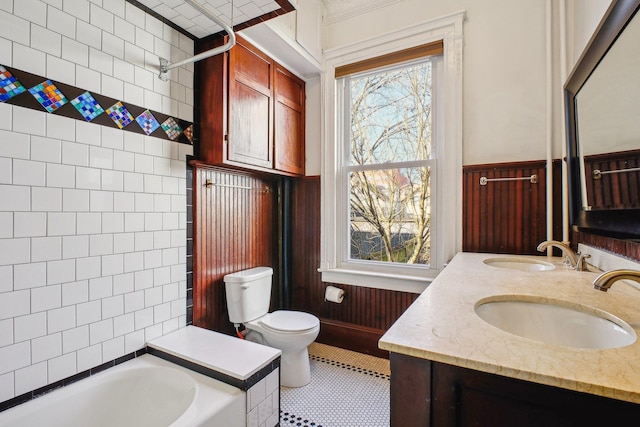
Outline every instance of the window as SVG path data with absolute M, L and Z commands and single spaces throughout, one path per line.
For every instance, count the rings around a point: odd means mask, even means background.
M 461 33 L 464 14 L 455 14 L 436 23 L 432 22 L 377 39 L 326 52 L 328 70 L 323 79 L 325 98 L 324 135 L 324 164 L 322 172 L 322 262 L 320 268 L 323 281 L 392 289 L 421 292 L 461 245 Z M 409 49 L 397 49 L 401 45 L 417 46 Z M 426 38 L 437 42 L 424 44 Z
M 342 175 L 340 183 L 348 197 L 348 222 L 340 225 L 344 232 L 348 227 L 346 262 L 367 261 L 372 264 L 380 263 L 430 266 L 431 229 L 432 173 L 436 165 L 432 141 L 434 104 L 432 71 L 438 62 L 436 57 L 343 77 L 338 83 L 342 96 L 337 96 L 341 107 L 338 119 L 344 121 L 342 144 L 346 145 L 342 162 Z

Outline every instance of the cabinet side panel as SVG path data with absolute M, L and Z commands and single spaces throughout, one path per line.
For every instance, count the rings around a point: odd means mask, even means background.
M 222 162 L 225 143 L 223 139 L 226 132 L 226 114 L 227 97 L 226 86 L 228 66 L 227 62 L 228 54 L 224 53 L 206 59 L 196 63 L 198 83 L 197 97 L 199 110 L 197 114 L 198 119 L 195 145 L 197 150 L 196 158 L 208 164 L 218 164 Z M 222 44 L 222 39 L 199 46 L 199 50 L 208 50 Z
M 390 427 L 426 426 L 430 426 L 431 398 L 431 361 L 420 359 L 396 353 L 390 353 L 391 377 L 390 391 L 391 399 L 391 418 Z

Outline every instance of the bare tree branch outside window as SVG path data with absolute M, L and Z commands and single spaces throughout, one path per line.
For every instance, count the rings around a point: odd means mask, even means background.
M 427 61 L 421 63 L 349 79 L 351 104 L 350 157 L 349 175 L 350 193 L 350 258 L 355 259 L 414 264 L 430 264 L 430 247 L 431 213 L 430 209 L 431 189 L 430 177 L 432 156 L 431 91 L 431 63 Z M 402 165 L 408 162 L 412 165 Z

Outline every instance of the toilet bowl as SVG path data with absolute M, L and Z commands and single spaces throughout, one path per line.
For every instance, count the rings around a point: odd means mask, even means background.
M 278 310 L 253 321 L 245 322 L 245 326 L 249 331 L 245 339 L 264 344 L 281 350 L 281 385 L 288 387 L 302 387 L 311 381 L 308 347 L 318 336 L 320 329 L 319 319 L 311 314 L 295 311 Z
M 246 339 L 282 350 L 281 361 L 281 385 L 288 387 L 301 387 L 311 382 L 308 347 L 318 336 L 320 328 L 319 318 L 311 314 L 298 311 L 278 310 L 271 313 L 268 312 L 270 301 L 273 270 L 269 267 L 258 267 L 226 275 L 224 279 L 230 321 L 237 326 L 243 323 L 247 330 Z

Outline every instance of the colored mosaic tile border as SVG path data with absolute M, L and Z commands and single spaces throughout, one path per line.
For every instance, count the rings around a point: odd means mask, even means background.
M 187 144 L 193 144 L 193 123 L 174 117 L 88 91 L 72 86 L 53 81 L 49 79 L 0 64 L 0 102 L 19 106 L 111 127 Z

